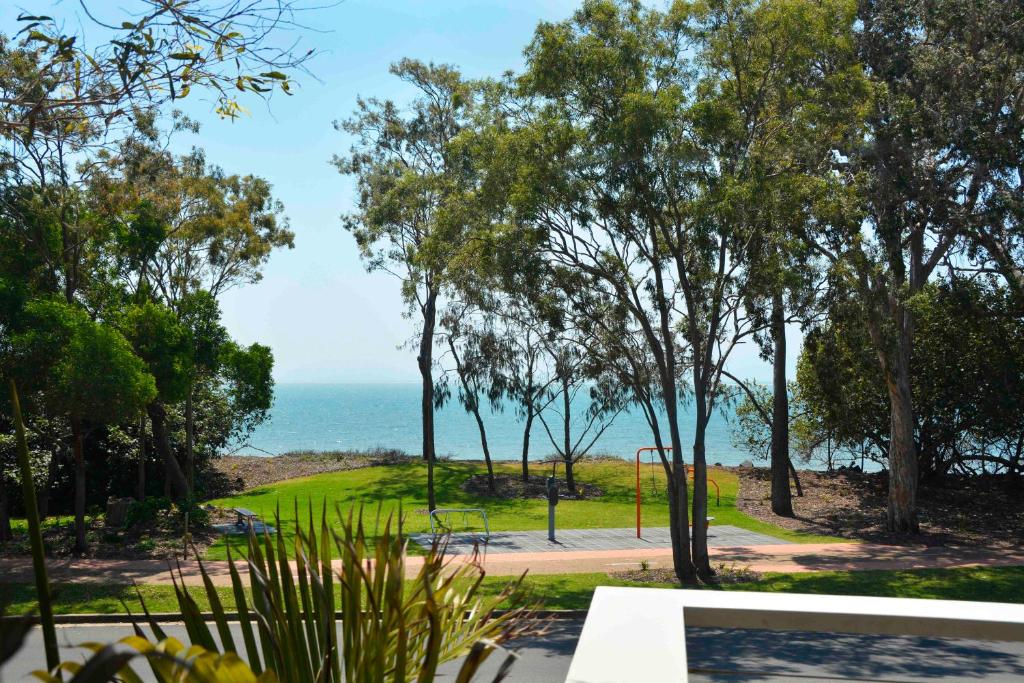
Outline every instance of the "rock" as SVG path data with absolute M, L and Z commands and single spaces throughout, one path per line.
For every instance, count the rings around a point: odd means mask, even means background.
M 740 467 L 745 468 L 753 468 L 754 466 L 753 462 L 751 460 L 747 459 L 748 460 L 745 460 L 740 463 Z
M 128 509 L 131 504 L 136 501 L 131 497 L 119 498 L 112 497 L 108 499 L 106 506 L 105 525 L 110 528 L 120 528 L 124 526 Z

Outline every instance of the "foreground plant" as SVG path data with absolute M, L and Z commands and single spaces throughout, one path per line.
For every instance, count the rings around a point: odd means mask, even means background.
M 523 608 L 498 613 L 497 608 L 519 588 L 522 578 L 512 582 L 499 594 L 488 598 L 479 594 L 484 572 L 478 563 L 446 560 L 443 543 L 432 548 L 411 581 L 406 582 L 405 542 L 393 517 L 376 520 L 376 537 L 369 539 L 361 511 L 357 517 L 337 511 L 338 529 L 331 527 L 325 505 L 317 528 L 310 508 L 307 525 L 296 520 L 291 562 L 278 515 L 274 535 L 250 533 L 245 563 L 239 562 L 229 554 L 228 561 L 236 614 L 228 615 L 206 567 L 200 564 L 206 596 L 210 604 L 218 642 L 185 585 L 179 568 L 175 581 L 176 595 L 191 642 L 213 652 L 244 654 L 254 673 L 271 672 L 285 682 L 433 680 L 439 664 L 466 655 L 458 680 L 470 680 L 486 658 L 508 640 L 528 631 L 531 621 Z M 248 570 L 250 594 L 245 591 L 240 566 Z M 502 665 L 499 680 L 515 658 L 510 652 Z M 160 640 L 167 637 L 151 618 L 152 629 Z M 228 620 L 238 620 L 238 632 L 232 632 Z
M 440 664 L 465 656 L 455 680 L 466 683 L 475 677 L 484 661 L 510 639 L 539 631 L 525 607 L 498 612 L 498 607 L 520 589 L 522 576 L 489 598 L 479 593 L 485 573 L 475 558 L 467 563 L 446 559 L 444 543 L 434 544 L 412 581 L 406 581 L 405 543 L 393 517 L 377 521 L 377 534 L 370 539 L 362 517 L 338 513 L 338 530 L 331 528 L 325 506 L 317 531 L 310 508 L 308 528 L 296 520 L 291 561 L 278 514 L 275 533 L 249 534 L 245 563 L 228 556 L 234 606 L 230 613 L 220 599 L 208 568 L 198 563 L 214 626 L 213 631 L 185 584 L 180 567 L 171 575 L 190 646 L 169 636 L 143 606 L 156 643 L 136 623 L 134 635 L 111 644 L 89 643 L 82 645 L 94 653 L 84 663 L 65 662 L 47 672 L 34 673 L 41 681 L 57 681 L 64 672 L 81 682 L 117 680 L 133 683 L 142 680 L 132 668 L 133 660 L 144 658 L 157 681 L 324 683 L 330 682 L 433 681 Z M 493 681 L 505 678 L 517 655 L 507 651 Z M 249 593 L 243 583 L 242 572 L 248 572 Z
M 129 666 L 132 660 L 142 658 L 147 661 L 158 683 L 184 682 L 205 683 L 275 683 L 277 679 L 271 670 L 258 675 L 235 653 L 220 654 L 196 645 L 187 646 L 172 637 L 153 643 L 141 635 L 133 635 L 109 644 L 91 642 L 80 645 L 93 653 L 85 662 L 65 661 L 51 673 L 37 671 L 32 675 L 46 683 L 61 683 L 63 673 L 69 674 L 72 681 L 87 683 L 107 681 L 122 681 L 126 683 L 141 683 L 142 678 Z

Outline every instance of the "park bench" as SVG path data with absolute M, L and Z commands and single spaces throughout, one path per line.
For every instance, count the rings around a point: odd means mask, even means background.
M 483 521 L 485 532 L 485 538 L 489 539 L 490 535 L 489 530 L 489 521 L 485 510 L 481 508 L 437 508 L 429 513 L 430 524 L 432 534 L 437 535 L 437 527 L 447 532 L 452 531 L 451 518 L 452 514 L 463 514 L 463 527 L 468 526 L 468 517 L 471 513 L 480 515 Z
M 236 526 L 241 528 L 248 527 L 252 527 L 258 520 L 258 514 L 255 512 L 246 508 L 237 507 L 239 508 L 232 508 L 232 511 L 237 514 Z

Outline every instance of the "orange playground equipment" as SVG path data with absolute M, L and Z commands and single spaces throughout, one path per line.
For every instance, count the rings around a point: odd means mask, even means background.
M 636 532 L 637 538 L 641 538 L 641 510 L 642 504 L 641 481 L 641 454 L 645 452 L 653 453 L 658 451 L 657 446 L 639 448 L 636 453 Z M 707 481 L 714 486 L 716 493 L 716 507 L 720 505 L 720 488 L 716 481 L 712 478 L 708 477 Z M 692 465 L 687 465 L 687 475 L 692 477 L 694 473 L 694 469 Z M 672 447 L 664 447 L 663 450 L 667 452 L 671 451 Z M 653 457 L 650 465 L 653 467 Z

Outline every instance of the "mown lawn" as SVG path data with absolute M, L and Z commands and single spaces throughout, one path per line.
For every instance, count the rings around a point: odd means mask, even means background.
M 766 574 L 757 582 L 724 586 L 724 590 L 853 595 L 1024 603 L 1024 567 L 970 568 L 893 571 L 841 571 L 792 574 Z M 671 589 L 676 587 L 670 584 L 642 584 L 625 581 L 600 573 L 533 576 L 525 580 L 520 598 L 548 609 L 586 609 L 596 586 L 643 586 Z M 56 585 L 55 609 L 58 614 L 99 613 L 111 614 L 124 613 L 123 600 L 134 613 L 141 611 L 134 586 L 78 583 Z M 4 606 L 8 614 L 24 613 L 35 608 L 34 587 L 30 584 L 0 584 L 0 606 Z M 151 612 L 178 612 L 172 586 L 145 585 L 138 588 Z M 508 585 L 509 577 L 486 577 L 483 584 L 484 593 L 495 594 Z M 229 588 L 219 588 L 219 595 L 228 610 L 234 604 Z M 190 589 L 202 609 L 208 609 L 208 603 L 201 589 Z
M 362 508 L 365 515 L 375 520 L 379 508 L 384 517 L 401 509 L 405 519 L 405 530 L 411 533 L 430 531 L 426 513 L 426 467 L 421 463 L 408 463 L 325 474 L 282 482 L 211 502 L 222 507 L 245 507 L 272 521 L 279 508 L 283 531 L 290 536 L 297 506 L 303 519 L 308 519 L 308 506 L 312 505 L 317 519 L 325 501 L 329 510 L 339 508 L 344 515 Z M 578 479 L 599 486 L 605 493 L 599 498 L 587 500 L 562 500 L 557 507 L 557 525 L 561 528 L 627 528 L 635 525 L 635 465 L 625 461 L 597 461 L 579 466 Z M 435 468 L 438 507 L 478 507 L 487 510 L 491 531 L 504 531 L 545 529 L 547 524 L 547 503 L 543 500 L 502 500 L 465 493 L 460 486 L 472 474 L 485 472 L 483 463 L 461 462 L 438 462 Z M 738 511 L 735 506 L 739 477 L 730 471 L 712 468 L 709 476 L 717 481 L 721 489 L 721 505 L 715 506 L 714 491 L 710 485 L 709 516 L 714 517 L 713 524 L 729 524 L 797 542 L 824 542 L 841 540 L 828 537 L 794 533 L 754 519 Z M 642 472 L 643 522 L 645 526 L 669 526 L 664 475 L 645 464 Z M 213 560 L 227 557 L 223 540 L 212 546 L 207 555 Z M 518 464 L 501 462 L 496 469 L 517 472 Z M 469 523 L 479 529 L 479 518 L 470 517 Z

